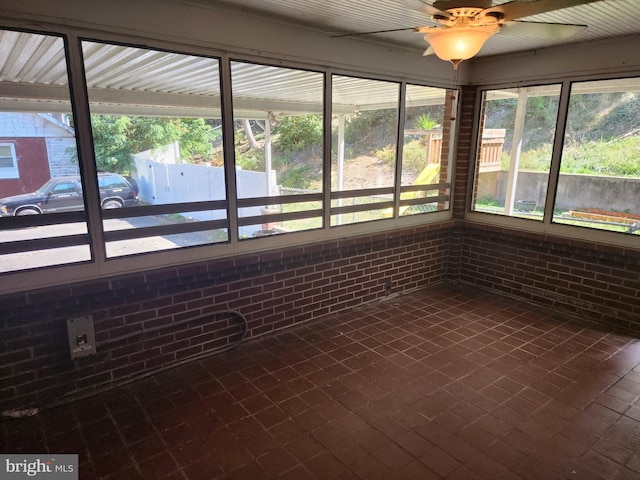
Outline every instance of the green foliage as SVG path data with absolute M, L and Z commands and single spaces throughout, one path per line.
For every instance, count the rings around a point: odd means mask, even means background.
M 409 171 L 419 172 L 426 167 L 427 163 L 426 154 L 427 156 L 427 148 L 421 140 L 417 139 L 408 140 L 404 145 L 402 158 L 403 166 L 403 171 L 411 170 Z M 396 149 L 394 145 L 388 145 L 376 151 L 372 154 L 384 163 L 390 165 L 395 162 L 396 153 Z
M 382 109 L 360 112 L 348 118 L 345 124 L 345 141 L 354 146 L 359 146 L 365 150 L 383 146 L 389 143 L 389 139 L 395 138 L 397 129 L 397 109 Z M 360 151 L 357 147 L 355 151 Z
M 321 144 L 323 131 L 322 118 L 320 115 L 304 115 L 300 116 L 289 116 L 281 118 L 273 133 L 278 135 L 274 144 L 278 149 L 284 153 L 289 153 L 299 151 L 316 145 Z
M 561 167 L 561 173 L 629 177 L 640 178 L 640 136 L 630 136 L 619 140 L 602 141 L 591 141 L 580 144 L 572 143 L 564 146 Z M 546 144 L 537 149 L 522 152 L 520 160 L 520 169 L 524 170 L 549 172 L 552 145 Z M 502 165 L 503 170 L 507 170 L 509 165 L 509 155 L 503 152 Z
M 308 189 L 310 186 L 310 167 L 306 165 L 295 165 L 278 171 L 278 183 L 284 187 L 304 189 Z
M 525 133 L 522 140 L 523 149 L 535 149 L 545 144 L 553 141 L 557 119 L 558 104 L 559 98 L 555 96 L 532 96 L 527 99 L 525 118 Z M 506 129 L 504 149 L 510 152 L 517 104 L 517 98 L 487 101 L 485 108 L 486 119 L 484 128 L 493 129 L 502 128 Z
M 632 130 L 640 127 L 640 94 L 636 92 L 613 92 L 607 93 L 571 95 L 567 125 L 567 137 L 571 140 L 577 142 L 607 140 L 622 136 Z
M 414 140 L 405 144 L 403 150 L 403 170 L 412 170 L 416 172 L 419 172 L 427 166 L 427 146 L 425 146 L 424 142 L 420 140 Z
M 221 136 L 203 119 L 191 119 L 93 115 L 91 119 L 97 169 L 130 174 L 131 162 L 131 155 L 147 150 L 163 146 L 178 140 L 180 145 L 182 158 L 188 161 L 197 156 L 206 158 L 213 155 L 213 142 Z
M 394 164 L 396 157 L 396 149 L 395 145 L 388 145 L 384 147 L 373 152 L 373 156 L 377 158 L 386 164 Z
M 265 166 L 264 149 L 260 148 L 261 149 L 251 149 L 245 152 L 236 151 L 235 158 L 236 165 L 244 170 L 265 172 Z
M 561 173 L 590 174 L 608 176 L 635 177 L 640 179 L 640 135 L 611 141 L 592 141 L 576 146 L 564 146 L 561 168 Z
M 491 196 L 480 196 L 476 201 L 476 206 L 489 207 L 504 207 L 504 204 L 500 202 L 495 198 Z
M 423 113 L 418 116 L 415 121 L 415 128 L 419 130 L 429 130 L 440 127 L 437 121 L 427 114 Z

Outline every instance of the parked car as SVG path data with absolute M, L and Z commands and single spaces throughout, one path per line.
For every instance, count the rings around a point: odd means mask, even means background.
M 14 216 L 78 210 L 83 210 L 84 206 L 82 186 L 79 176 L 62 176 L 52 178 L 35 192 L 7 197 L 0 199 L 0 216 Z M 98 173 L 98 182 L 100 194 L 101 205 L 103 209 L 109 209 L 135 205 L 138 201 L 137 197 L 138 191 L 136 183 L 119 174 L 104 172 L 106 173 Z

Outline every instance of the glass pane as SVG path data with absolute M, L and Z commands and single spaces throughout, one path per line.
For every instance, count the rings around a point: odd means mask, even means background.
M 488 91 L 484 92 L 481 119 L 481 138 L 477 156 L 473 207 L 475 211 L 518 217 L 542 221 L 557 118 L 560 90 L 560 84 Z
M 321 203 L 316 197 L 321 199 L 323 168 L 323 96 L 324 74 L 301 70 L 238 62 L 231 62 L 234 112 L 234 130 L 237 191 L 239 199 L 265 199 L 265 204 L 253 202 L 251 206 L 239 207 L 239 217 L 251 220 L 241 221 L 239 235 L 241 239 L 313 229 L 322 227 Z M 306 195 L 300 201 L 278 202 L 274 197 Z M 260 217 L 278 214 L 277 220 L 267 220 Z M 295 216 L 295 219 L 287 220 L 287 215 Z
M 9 91 L 21 90 L 20 97 L 0 95 L 0 157 L 0 233 L 0 273 L 90 260 L 83 191 L 78 165 L 63 40 L 59 37 L 0 30 L 0 48 L 4 59 L 0 68 L 0 85 Z
M 332 192 L 369 189 L 393 188 L 395 181 L 397 138 L 398 107 L 400 86 L 395 83 L 342 76 L 334 76 L 332 87 L 332 131 L 331 184 Z M 381 219 L 392 215 L 392 210 L 372 208 L 368 213 L 347 211 L 332 216 L 331 226 Z M 354 203 L 363 205 L 377 203 L 381 201 L 393 202 L 393 191 L 386 193 L 381 193 L 357 195 L 350 200 L 346 198 L 337 199 L 333 204 L 337 209 Z
M 91 121 L 102 207 L 111 211 L 104 220 L 104 230 L 110 232 L 137 229 L 132 238 L 124 239 L 117 235 L 107 235 L 107 253 L 109 257 L 227 241 L 226 187 L 223 160 L 219 81 L 219 63 L 217 59 L 86 41 L 82 43 L 91 114 Z M 125 207 L 146 207 L 149 211 L 130 215 Z M 185 204 L 177 209 L 168 207 L 176 204 Z M 187 229 L 183 228 L 186 223 L 194 224 Z
M 432 185 L 449 182 L 449 154 L 450 132 L 449 127 L 451 122 L 454 94 L 443 89 L 412 85 L 407 85 L 406 91 L 405 108 L 404 133 L 402 153 L 402 186 Z M 401 206 L 399 212 L 401 216 L 448 209 L 448 201 L 429 202 L 428 197 L 449 196 L 449 187 L 424 190 L 409 189 L 401 194 L 401 200 L 412 202 Z M 414 203 L 423 198 L 424 202 Z
M 583 82 L 572 85 L 554 212 L 553 222 L 604 230 L 640 235 L 640 78 L 632 78 L 603 81 Z

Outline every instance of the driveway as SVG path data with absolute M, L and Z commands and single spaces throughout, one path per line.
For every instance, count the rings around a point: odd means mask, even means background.
M 45 238 L 52 238 L 65 235 L 86 234 L 87 230 L 85 224 L 77 223 L 75 224 L 55 225 L 0 231 L 0 273 L 54 265 L 59 265 L 90 260 L 90 250 L 88 245 L 84 245 L 45 250 L 32 251 L 13 254 L 2 254 L 2 243 L 7 242 Z M 182 247 L 207 244 L 214 242 L 212 232 L 194 232 L 170 235 L 147 237 L 130 240 L 111 242 L 107 245 L 107 257 L 117 257 L 139 253 L 159 251 Z M 111 231 L 162 225 L 167 224 L 161 217 L 150 216 L 127 219 L 113 219 L 105 221 L 105 231 Z

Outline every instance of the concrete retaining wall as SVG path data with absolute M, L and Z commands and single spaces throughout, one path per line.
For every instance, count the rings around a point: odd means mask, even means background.
M 607 177 L 588 175 L 561 174 L 559 180 L 556 199 L 556 207 L 564 209 L 591 208 L 624 211 L 640 214 L 640 178 Z M 548 178 L 548 173 L 519 171 L 515 201 L 528 200 L 536 201 L 540 206 L 544 205 Z M 504 171 L 479 173 L 478 198 L 491 197 L 501 202 L 505 202 L 508 172 Z

